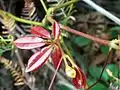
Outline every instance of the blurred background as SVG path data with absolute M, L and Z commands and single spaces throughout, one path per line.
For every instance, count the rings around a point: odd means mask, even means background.
M 30 35 L 30 29 L 33 25 L 26 24 L 18 22 L 17 22 L 13 19 L 9 17 L 4 17 L 0 15 L 0 67 L 0 90 L 47 90 L 55 70 L 52 64 L 48 62 L 38 70 L 34 72 L 26 74 L 23 71 L 30 57 L 35 51 L 40 49 L 30 50 L 22 50 L 15 48 L 13 48 L 13 46 L 11 42 L 13 37 L 15 39 L 25 35 Z M 87 78 L 87 82 L 89 86 L 93 84 L 96 80 L 98 80 L 104 64 L 106 61 L 107 56 L 109 60 L 109 61 L 104 72 L 100 81 L 92 88 L 89 90 L 120 90 L 120 74 L 119 72 L 120 68 L 119 63 L 120 65 L 120 51 L 112 50 L 111 49 L 110 54 L 108 57 L 109 47 L 101 45 L 83 37 L 77 36 L 67 32 L 66 33 L 63 29 L 65 44 L 68 48 L 78 66 L 82 68 L 85 73 Z M 106 17 L 99 13 L 93 8 L 88 5 L 81 0 L 74 4 L 70 5 L 66 7 L 62 8 L 55 13 L 54 17 L 57 21 L 61 23 L 77 30 L 105 40 L 111 40 L 117 38 L 120 33 L 120 26 L 116 24 L 110 20 Z M 18 17 L 23 19 L 41 22 L 45 16 L 45 12 L 40 0 L 0 0 L 0 9 L 8 12 Z M 73 90 L 75 89 L 71 82 L 71 81 L 66 75 L 64 72 L 64 66 L 63 64 L 55 80 L 51 90 Z M 93 0 L 94 2 L 110 12 L 114 15 L 120 18 L 120 0 Z M 62 4 L 69 1 L 70 0 L 44 0 L 45 5 L 46 4 L 47 8 L 52 7 L 54 7 L 60 4 Z M 45 28 L 49 29 L 50 25 L 48 22 L 46 26 L 45 24 Z M 28 82 L 25 81 L 27 80 Z

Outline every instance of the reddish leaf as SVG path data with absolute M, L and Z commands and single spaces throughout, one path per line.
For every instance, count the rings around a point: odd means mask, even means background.
M 74 85 L 77 89 L 80 88 L 85 88 L 86 84 L 86 77 L 83 72 L 82 72 L 80 68 L 79 68 L 77 69 L 76 70 L 76 75 L 75 79 L 74 77 L 72 81 Z
M 52 60 L 55 68 L 57 68 L 59 62 L 62 56 L 62 53 L 59 47 L 56 47 L 53 52 L 52 55 Z
M 24 36 L 26 37 L 22 37 L 14 41 L 15 46 L 21 49 L 31 49 L 43 46 L 45 45 L 45 43 L 43 39 L 38 37 L 32 37 Z
M 40 37 L 45 38 L 51 39 L 51 37 L 48 31 L 43 28 L 39 26 L 35 26 L 31 28 L 31 33 L 35 35 Z
M 37 51 L 36 53 L 32 55 L 28 62 L 27 69 L 26 67 L 26 72 L 34 71 L 35 70 L 42 66 L 46 61 L 50 55 L 52 50 L 52 48 L 53 47 L 49 46 L 44 48 L 40 51 Z
M 58 23 L 56 22 L 54 22 L 53 27 L 52 33 L 55 39 L 58 39 L 60 35 L 60 27 Z

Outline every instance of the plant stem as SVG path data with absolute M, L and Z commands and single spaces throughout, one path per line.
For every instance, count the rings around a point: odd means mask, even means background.
M 90 35 L 76 30 L 71 28 L 67 26 L 65 26 L 61 24 L 58 25 L 60 25 L 60 29 L 61 27 L 62 29 L 72 33 L 76 35 L 82 36 L 89 39 L 93 41 L 101 44 L 104 45 L 108 46 L 109 45 L 109 41 L 108 40 L 104 40 Z M 55 21 L 52 17 L 48 17 L 48 20 L 52 23 Z
M 52 86 L 56 76 L 60 66 L 62 61 L 62 58 L 61 58 L 58 64 L 54 74 L 50 84 L 48 90 L 50 90 Z
M 74 29 L 71 29 L 70 27 L 62 25 L 63 24 L 60 24 L 61 28 L 76 35 L 82 36 L 91 40 L 95 42 L 97 42 L 103 45 L 108 45 L 109 43 L 109 41 L 98 38 L 85 33 L 78 31 Z
M 47 8 L 43 0 L 40 0 L 41 3 L 46 13 L 47 13 Z
M 10 17 L 19 22 L 33 25 L 43 26 L 43 24 L 39 22 L 32 21 L 19 18 L 15 16 L 10 13 L 6 12 L 2 10 L 0 10 L 0 16 L 5 17 L 6 16 Z

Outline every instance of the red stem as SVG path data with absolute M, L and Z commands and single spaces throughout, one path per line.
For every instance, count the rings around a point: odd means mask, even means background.
M 50 84 L 48 90 L 50 90 L 52 86 L 56 76 L 60 66 L 62 61 L 62 58 L 61 58 L 58 64 L 54 74 Z
M 89 39 L 94 41 L 95 42 L 99 43 L 103 45 L 108 45 L 109 43 L 109 41 L 108 40 L 104 40 L 90 35 L 76 30 L 74 29 L 69 28 L 71 27 L 65 26 L 60 24 L 61 28 L 76 35 L 82 36 Z
M 110 43 L 109 42 L 108 40 L 104 40 L 90 35 L 88 34 L 86 34 L 82 32 L 78 31 L 74 29 L 71 29 L 70 27 L 62 25 L 63 24 L 59 24 L 61 28 L 76 35 L 82 36 L 91 40 L 95 42 L 99 43 L 103 45 L 107 45 L 106 46 Z M 48 17 L 48 20 L 52 23 L 56 22 L 55 21 L 52 17 Z

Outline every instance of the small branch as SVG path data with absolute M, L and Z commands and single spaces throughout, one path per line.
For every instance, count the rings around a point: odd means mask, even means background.
M 83 0 L 83 1 L 95 9 L 99 12 L 107 17 L 119 25 L 120 25 L 120 19 L 109 12 L 103 8 L 93 2 L 94 1 L 88 0 Z
M 23 23 L 34 25 L 43 26 L 43 24 L 39 22 L 32 21 L 19 18 L 15 16 L 10 13 L 6 12 L 2 10 L 0 10 L 0 15 L 3 17 L 7 16 L 12 18 L 17 21 Z
M 72 33 L 76 35 L 82 36 L 91 40 L 95 42 L 99 43 L 103 45 L 109 45 L 109 41 L 108 40 L 104 40 L 90 35 L 76 30 L 75 29 L 71 29 L 70 27 L 62 25 L 61 23 L 60 26 L 62 29 Z M 48 20 L 52 23 L 55 21 L 52 17 L 48 17 Z
M 52 79 L 50 84 L 48 90 L 50 90 L 52 86 L 56 76 L 59 68 L 61 64 L 62 60 L 62 58 L 61 58 L 58 64 L 55 72 Z
M 78 31 L 74 29 L 72 29 L 67 26 L 61 25 L 60 23 L 61 28 L 76 35 L 82 36 L 91 40 L 95 42 L 99 43 L 103 45 L 108 45 L 109 43 L 109 41 L 105 40 L 92 36 L 88 34 L 86 34 L 82 32 Z

